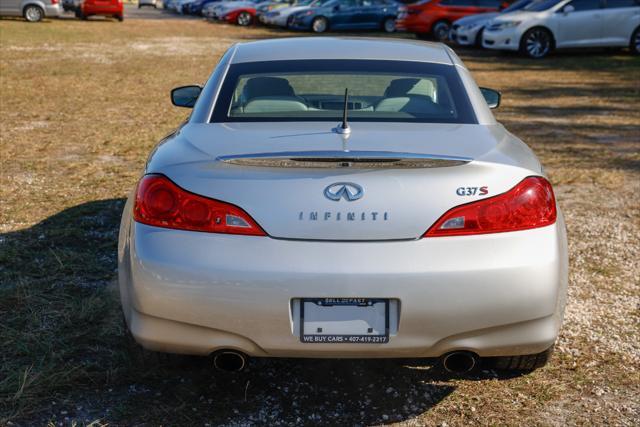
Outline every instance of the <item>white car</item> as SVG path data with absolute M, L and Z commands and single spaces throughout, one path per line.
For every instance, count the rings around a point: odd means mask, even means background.
M 483 47 L 490 49 L 519 51 L 532 58 L 543 58 L 555 49 L 593 47 L 629 47 L 636 54 L 640 52 L 640 0 L 537 0 L 520 11 L 497 17 L 488 24 L 483 33 Z
M 522 9 L 534 0 L 518 0 L 510 6 L 498 12 L 493 12 L 477 14 L 464 17 L 455 21 L 452 27 L 449 37 L 451 41 L 462 46 L 482 46 L 482 35 L 485 27 L 493 19 L 500 15 L 513 12 Z

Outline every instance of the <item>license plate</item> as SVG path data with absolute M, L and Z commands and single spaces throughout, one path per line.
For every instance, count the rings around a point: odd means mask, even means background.
M 381 344 L 389 342 L 389 300 L 376 298 L 303 298 L 300 305 L 300 340 L 304 343 L 327 343 Z

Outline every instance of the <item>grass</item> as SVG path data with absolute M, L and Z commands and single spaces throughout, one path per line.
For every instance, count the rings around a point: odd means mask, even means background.
M 529 375 L 505 376 L 488 370 L 466 380 L 442 377 L 422 362 L 298 360 L 253 360 L 248 372 L 233 376 L 213 372 L 205 359 L 162 356 L 143 351 L 125 335 L 116 288 L 116 244 L 120 213 L 153 145 L 187 116 L 184 110 L 171 108 L 167 94 L 172 87 L 205 80 L 226 48 L 235 41 L 287 35 L 280 31 L 209 24 L 198 21 L 166 21 L 84 22 L 63 19 L 33 26 L 17 20 L 0 20 L 0 336 L 4 351 L 0 355 L 0 424 L 108 424 L 383 424 L 396 422 L 408 425 L 517 424 L 531 425 L 596 424 L 637 425 L 640 421 L 639 268 L 640 202 L 640 60 L 622 52 L 569 53 L 534 62 L 513 55 L 459 51 L 479 83 L 503 91 L 504 103 L 496 116 L 507 128 L 528 142 L 541 159 L 554 184 L 568 223 L 571 265 L 569 299 L 564 327 L 551 365 Z

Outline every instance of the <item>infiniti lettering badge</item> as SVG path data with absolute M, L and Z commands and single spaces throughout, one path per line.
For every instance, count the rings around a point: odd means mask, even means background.
M 325 188 L 324 193 L 325 197 L 333 201 L 338 201 L 342 198 L 347 201 L 351 202 L 360 199 L 363 195 L 363 188 L 357 184 L 345 182 L 338 182 L 330 185 Z

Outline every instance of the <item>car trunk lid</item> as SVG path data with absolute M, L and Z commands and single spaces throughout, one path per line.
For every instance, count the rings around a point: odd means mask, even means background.
M 328 240 L 391 240 L 419 238 L 439 217 L 452 207 L 508 190 L 527 174 L 506 151 L 499 148 L 509 137 L 501 126 L 357 123 L 352 123 L 352 133 L 347 137 L 338 135 L 325 123 L 287 123 L 285 132 L 281 123 L 264 123 L 187 125 L 172 139 L 160 146 L 148 168 L 148 172 L 162 172 L 182 187 L 192 192 L 237 205 L 249 213 L 271 237 L 287 239 Z

